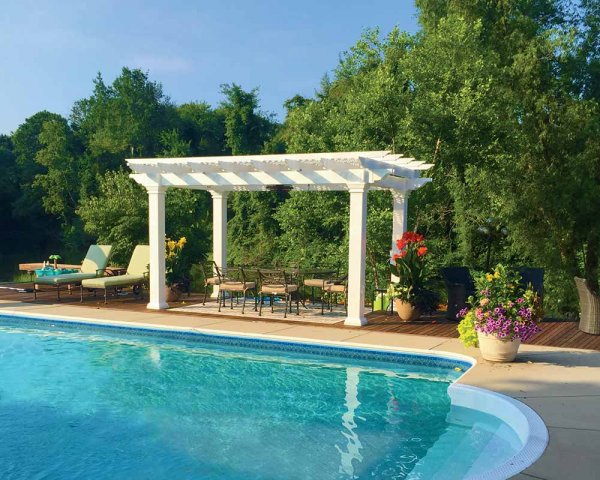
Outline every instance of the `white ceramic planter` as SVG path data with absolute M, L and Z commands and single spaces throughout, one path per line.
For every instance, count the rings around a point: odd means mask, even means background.
M 396 298 L 394 300 L 394 307 L 398 315 L 402 321 L 414 321 L 419 319 L 421 314 L 419 309 L 408 302 L 401 301 L 400 299 Z
M 176 287 L 165 286 L 165 290 L 166 294 L 165 295 L 167 303 L 170 302 L 175 302 L 179 300 L 181 296 L 181 291 Z
M 480 351 L 484 359 L 495 362 L 512 362 L 516 357 L 521 341 L 520 339 L 511 340 L 501 339 L 493 335 L 488 335 L 477 331 Z

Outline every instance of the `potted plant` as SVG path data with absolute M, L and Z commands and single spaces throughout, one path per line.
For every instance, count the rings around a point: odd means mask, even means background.
M 541 330 L 539 324 L 543 315 L 538 295 L 529 287 L 525 288 L 519 286 L 520 275 L 500 264 L 492 272 L 481 275 L 475 279 L 476 294 L 468 298 L 469 308 L 462 309 L 457 316 L 462 319 L 458 327 L 460 338 L 465 346 L 478 346 L 484 359 L 497 362 L 508 362 L 513 361 L 517 354 L 521 341 L 525 342 Z
M 429 310 L 437 303 L 436 294 L 429 286 L 430 278 L 427 262 L 428 249 L 426 245 L 424 236 L 415 232 L 406 231 L 396 243 L 397 250 L 391 257 L 392 269 L 398 281 L 389 284 L 388 296 L 394 299 L 394 306 L 401 320 L 406 321 L 413 321 L 418 319 L 423 311 Z
M 182 251 L 186 243 L 186 238 L 182 237 L 177 241 L 166 237 L 166 252 L 165 256 L 166 270 L 166 302 L 173 302 L 178 301 L 181 295 L 182 291 L 181 285 L 187 283 L 185 267 L 182 257 Z

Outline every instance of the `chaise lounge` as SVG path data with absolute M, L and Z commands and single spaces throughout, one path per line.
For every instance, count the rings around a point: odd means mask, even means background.
M 91 279 L 103 276 L 111 254 L 112 249 L 112 245 L 91 245 L 81 266 L 80 272 L 63 274 L 54 276 L 38 277 L 34 280 L 33 290 L 34 294 L 34 299 L 37 299 L 38 285 L 47 285 L 56 287 L 57 294 L 57 298 L 60 302 L 60 292 L 61 286 L 67 286 L 76 285 L 86 279 Z
M 128 287 L 135 287 L 140 287 L 147 281 L 148 275 L 148 269 L 150 261 L 150 253 L 148 245 L 137 245 L 135 248 L 129 263 L 126 273 L 123 275 L 86 279 L 81 282 L 81 301 L 83 301 L 83 293 L 84 289 L 95 290 L 99 289 L 104 290 L 104 303 L 107 303 L 108 289 L 118 289 Z

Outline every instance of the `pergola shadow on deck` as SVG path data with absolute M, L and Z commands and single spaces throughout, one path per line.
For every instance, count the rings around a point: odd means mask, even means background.
M 64 295 L 60 304 L 56 303 L 56 297 L 53 292 L 45 291 L 38 294 L 38 300 L 34 302 L 32 293 L 20 293 L 16 291 L 0 288 L 0 311 L 25 303 L 30 306 L 45 305 L 57 306 L 57 314 L 60 314 L 60 305 L 78 306 L 92 310 L 114 311 L 114 320 L 119 320 L 119 312 L 145 312 L 149 315 L 154 314 L 146 308 L 147 296 L 136 297 L 132 295 L 112 297 L 106 306 L 102 298 L 86 297 L 83 303 L 79 303 L 79 295 Z M 445 319 L 445 312 L 438 312 L 431 316 L 426 316 L 416 322 L 403 322 L 395 315 L 389 315 L 384 312 L 365 313 L 369 323 L 359 328 L 370 332 L 389 333 L 399 333 L 413 335 L 452 338 L 457 338 L 456 322 Z M 557 321 L 548 319 L 542 323 L 542 332 L 533 338 L 530 344 L 555 347 L 600 350 L 600 336 L 587 334 L 578 329 L 578 321 Z M 242 316 L 231 316 L 226 308 L 221 314 L 199 314 L 195 312 L 180 311 L 179 307 L 201 302 L 202 294 L 192 294 L 191 297 L 185 297 L 170 308 L 169 313 L 186 317 L 219 318 L 233 319 L 248 322 L 269 322 L 293 325 L 298 325 L 298 321 L 288 318 L 284 319 L 280 311 L 260 317 L 250 312 Z M 341 317 L 337 323 L 304 323 L 317 328 L 325 327 L 346 328 Z M 31 283 L 10 285 L 14 287 L 31 288 Z M 35 309 L 31 308 L 31 314 L 35 316 Z
M 168 309 L 165 297 L 165 193 L 168 188 L 184 188 L 210 191 L 213 199 L 213 259 L 219 267 L 227 267 L 227 194 L 233 191 L 265 191 L 282 187 L 304 191 L 348 191 L 350 195 L 349 244 L 347 298 L 348 307 L 344 325 L 359 326 L 367 324 L 365 312 L 365 284 L 367 201 L 369 190 L 378 189 L 390 190 L 393 195 L 393 237 L 390 243 L 393 250 L 395 241 L 406 229 L 407 198 L 410 192 L 429 182 L 430 178 L 421 178 L 421 172 L 433 166 L 424 162 L 385 151 L 355 152 L 180 158 L 128 159 L 127 163 L 133 172 L 132 178 L 147 189 L 149 200 L 150 292 L 149 309 Z

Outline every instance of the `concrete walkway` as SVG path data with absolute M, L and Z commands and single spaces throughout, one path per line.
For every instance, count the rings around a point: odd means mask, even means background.
M 108 322 L 142 326 L 193 329 L 216 333 L 222 332 L 265 337 L 332 342 L 347 344 L 441 351 L 465 354 L 476 358 L 478 363 L 458 381 L 463 383 L 499 392 L 515 398 L 530 406 L 542 417 L 548 428 L 550 436 L 549 446 L 543 456 L 527 470 L 513 478 L 520 479 L 573 480 L 600 479 L 600 351 L 580 350 L 526 345 L 522 345 L 517 362 L 509 364 L 496 364 L 487 362 L 480 358 L 478 349 L 465 349 L 457 339 L 379 332 L 363 332 L 359 329 L 344 329 L 321 326 L 280 324 L 271 322 L 195 317 L 170 314 L 166 312 L 135 312 L 64 305 L 40 305 L 9 301 L 0 301 L 0 314 L 18 313 L 36 315 L 54 315 L 61 318 L 76 319 L 94 322 Z

